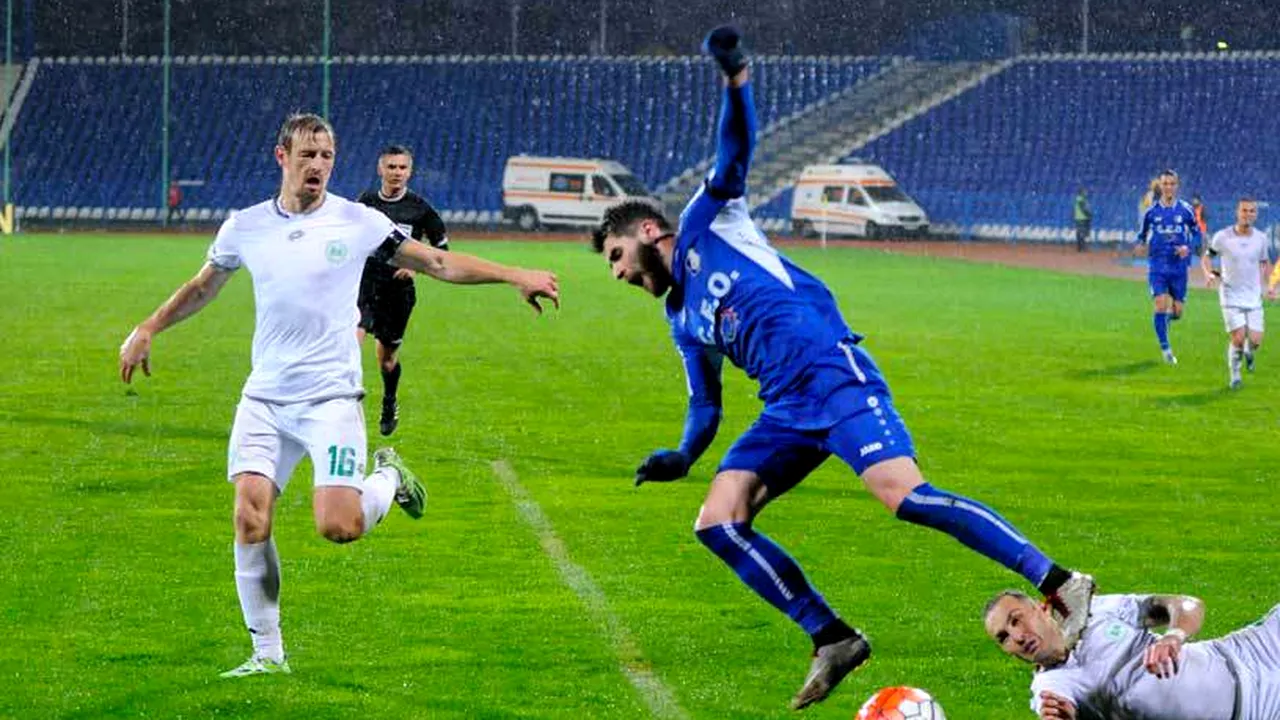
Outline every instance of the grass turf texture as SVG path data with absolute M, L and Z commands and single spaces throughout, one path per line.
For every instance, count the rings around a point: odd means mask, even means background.
M 631 471 L 651 449 L 676 443 L 684 412 L 684 381 L 657 302 L 609 278 L 601 258 L 574 244 L 458 242 L 458 250 L 560 273 L 564 311 L 536 319 L 510 289 L 449 287 L 423 279 L 403 356 L 402 422 L 394 443 L 430 487 L 428 515 L 415 524 L 396 511 L 368 539 L 339 548 L 315 536 L 310 515 L 310 465 L 304 462 L 279 504 L 275 529 L 283 563 L 283 618 L 294 676 L 227 681 L 215 676 L 249 654 L 232 577 L 231 486 L 224 482 L 226 437 L 248 364 L 253 315 L 249 277 L 236 277 L 208 310 L 158 338 L 152 371 L 130 396 L 116 376 L 117 347 L 130 328 L 198 268 L 205 245 L 193 237 L 21 236 L 0 241 L 0 306 L 8 341 L 0 363 L 0 459 L 7 470 L 0 502 L 0 718 L 214 717 L 642 718 L 649 714 L 576 596 L 562 582 L 491 469 L 505 458 L 544 511 L 573 560 L 589 572 L 644 654 L 636 661 L 662 678 L 692 718 L 781 718 L 808 665 L 808 639 L 697 544 L 690 529 L 716 460 L 757 412 L 753 383 L 728 370 L 726 420 L 715 444 L 685 482 L 632 488 Z M 789 254 L 827 280 L 889 378 L 931 481 L 996 506 L 1054 558 L 1095 572 L 1105 591 L 1187 591 L 1208 600 L 1208 635 L 1234 630 L 1279 601 L 1273 396 L 1280 352 L 1265 347 L 1242 392 L 1225 391 L 1224 337 L 1214 297 L 1196 291 L 1172 335 L 1180 366 L 1159 365 L 1143 284 L 845 249 L 795 249 Z M 872 637 L 877 657 L 806 718 L 849 718 L 876 688 L 900 683 L 926 687 L 955 718 L 1026 718 L 1027 670 L 1000 656 L 984 635 L 977 614 L 990 593 L 1022 581 L 942 535 L 892 520 L 845 467 L 833 460 L 761 516 L 757 526 L 792 551 L 835 607 Z M 371 347 L 366 349 L 366 382 L 376 403 L 381 392 Z M 377 446 L 376 412 L 369 410 L 371 448 Z

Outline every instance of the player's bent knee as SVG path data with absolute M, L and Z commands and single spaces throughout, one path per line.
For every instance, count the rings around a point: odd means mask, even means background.
M 360 538 L 363 533 L 363 521 L 362 517 L 350 518 L 340 518 L 328 517 L 323 520 L 317 520 L 317 532 L 326 539 L 334 543 L 343 544 L 352 542 Z
M 360 493 L 356 489 L 347 487 L 325 487 L 316 489 L 314 500 L 314 519 L 317 532 L 326 539 L 336 543 L 347 543 L 358 539 L 364 533 L 364 521 Z
M 756 473 L 742 470 L 729 470 L 719 473 L 714 479 L 695 523 L 695 531 L 726 523 L 750 523 L 754 516 L 769 501 L 767 488 Z
M 864 470 L 861 477 L 865 485 L 890 512 L 897 513 L 899 507 L 910 493 L 925 482 L 919 468 L 913 459 L 908 457 L 899 457 L 879 462 Z
M 237 541 L 246 544 L 255 544 L 264 542 L 270 537 L 272 512 L 276 491 L 274 484 L 267 477 L 254 473 L 244 473 L 236 477 L 236 495 L 234 519 Z

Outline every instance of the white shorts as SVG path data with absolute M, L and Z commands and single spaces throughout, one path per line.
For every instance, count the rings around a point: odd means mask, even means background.
M 314 483 L 315 487 L 338 486 L 361 488 L 365 473 L 367 450 L 366 426 L 361 402 L 355 398 L 342 398 L 312 403 L 277 404 L 243 397 L 238 405 L 230 438 L 228 458 L 228 476 L 232 481 L 239 473 L 252 472 L 268 477 L 283 492 L 295 467 L 305 453 L 309 455 L 314 467 Z
M 1260 333 L 1264 332 L 1263 308 L 1244 308 L 1228 306 L 1222 306 L 1223 316 L 1227 332 L 1232 332 L 1241 328 L 1246 328 L 1249 332 Z

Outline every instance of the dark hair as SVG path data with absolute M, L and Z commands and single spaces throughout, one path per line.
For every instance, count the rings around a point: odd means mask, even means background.
M 592 232 L 591 245 L 594 252 L 599 253 L 603 251 L 605 240 L 611 236 L 629 234 L 640 221 L 649 220 L 655 221 L 663 232 L 671 232 L 671 225 L 661 211 L 649 202 L 641 200 L 626 200 L 609 207 L 606 211 L 600 225 Z
M 392 155 L 406 155 L 413 159 L 413 152 L 406 146 L 399 144 L 389 144 L 382 149 L 379 154 L 379 160 L 380 158 Z
M 1237 202 L 1237 206 L 1248 203 L 1253 204 L 1257 204 L 1257 201 L 1254 197 L 1245 195 L 1239 198 Z
M 336 136 L 330 123 L 322 117 L 313 113 L 294 113 L 286 118 L 279 131 L 276 144 L 289 152 L 292 148 L 293 137 L 300 134 L 313 135 L 323 132 L 329 134 L 336 144 Z
M 1162 170 L 1157 177 L 1160 178 L 1167 176 L 1170 176 L 1176 179 L 1179 179 L 1178 173 L 1175 170 L 1166 168 L 1167 169 Z
M 985 621 L 997 604 L 1003 599 L 1009 597 L 1034 605 L 1035 601 L 1027 594 L 1019 590 L 1009 589 L 999 593 L 988 602 L 985 607 L 982 616 Z

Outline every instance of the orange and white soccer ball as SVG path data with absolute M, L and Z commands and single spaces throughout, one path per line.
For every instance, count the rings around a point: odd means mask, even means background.
M 917 688 L 901 686 L 881 689 L 864 704 L 857 715 L 855 720 L 945 720 L 945 715 L 941 706 L 925 691 Z

